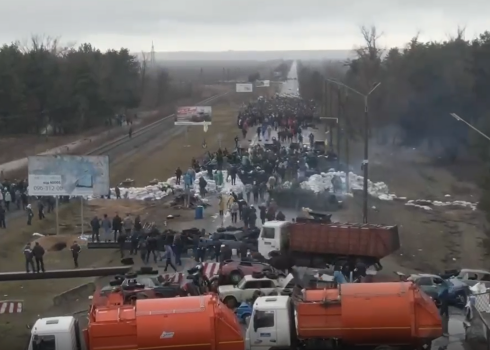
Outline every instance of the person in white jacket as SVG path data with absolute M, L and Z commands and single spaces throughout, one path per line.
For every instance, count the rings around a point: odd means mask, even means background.
M 6 191 L 4 197 L 5 206 L 7 211 L 11 210 L 10 209 L 10 205 L 11 201 L 12 200 L 11 195 L 9 191 Z

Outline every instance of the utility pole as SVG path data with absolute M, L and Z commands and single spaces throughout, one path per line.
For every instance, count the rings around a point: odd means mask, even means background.
M 352 92 L 362 97 L 364 102 L 364 158 L 362 162 L 362 168 L 364 177 L 363 182 L 363 223 L 368 223 L 368 174 L 369 163 L 368 159 L 369 155 L 369 129 L 370 125 L 369 120 L 369 113 L 368 106 L 369 96 L 382 84 L 378 82 L 373 84 L 371 90 L 367 93 L 363 93 L 341 82 L 337 81 L 333 79 L 326 79 L 330 82 L 335 84 L 340 87 L 343 87 Z
M 327 111 L 327 107 L 326 109 L 327 104 L 326 97 L 326 89 L 327 81 L 325 80 L 323 80 L 322 87 L 322 104 L 321 113 L 321 117 L 326 117 Z
M 368 174 L 369 160 L 368 162 L 369 154 L 369 126 L 370 128 L 368 109 L 368 95 L 365 95 L 364 98 L 364 158 L 362 162 L 363 172 L 363 223 L 368 223 Z
M 338 112 L 336 130 L 337 130 L 336 134 L 337 138 L 337 156 L 340 163 L 340 158 L 341 138 L 341 129 L 342 111 L 343 107 L 342 105 L 343 101 L 341 101 L 341 90 L 339 87 L 337 90 L 337 106 Z

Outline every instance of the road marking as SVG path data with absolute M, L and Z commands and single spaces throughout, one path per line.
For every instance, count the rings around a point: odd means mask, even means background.
M 23 301 L 0 301 L 0 314 L 8 314 L 21 313 L 23 310 Z
M 182 283 L 186 278 L 186 274 L 182 272 L 178 272 L 180 273 L 165 273 L 161 275 L 161 276 L 163 280 L 172 284 L 182 284 Z M 219 273 L 218 272 L 220 267 L 220 263 L 218 262 L 206 262 L 202 263 L 204 271 L 205 276 L 209 278 L 210 278 L 214 276 Z

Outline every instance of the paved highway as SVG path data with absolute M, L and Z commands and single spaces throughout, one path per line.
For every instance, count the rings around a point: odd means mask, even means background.
M 295 96 L 299 97 L 299 90 L 297 66 L 297 61 L 294 61 L 292 64 L 288 73 L 287 79 L 283 84 L 282 83 L 280 95 L 291 96 L 291 97 Z

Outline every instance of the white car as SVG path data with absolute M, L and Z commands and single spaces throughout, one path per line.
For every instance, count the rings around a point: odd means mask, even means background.
M 265 277 L 256 278 L 251 275 L 245 275 L 237 285 L 227 285 L 219 286 L 218 291 L 219 297 L 225 304 L 231 308 L 239 306 L 241 302 L 246 301 L 253 298 L 254 292 L 259 291 L 266 295 L 270 295 L 273 291 L 279 294 L 285 289 L 294 287 L 293 279 L 293 275 L 291 274 L 285 277 L 280 277 L 277 279 L 272 279 Z

